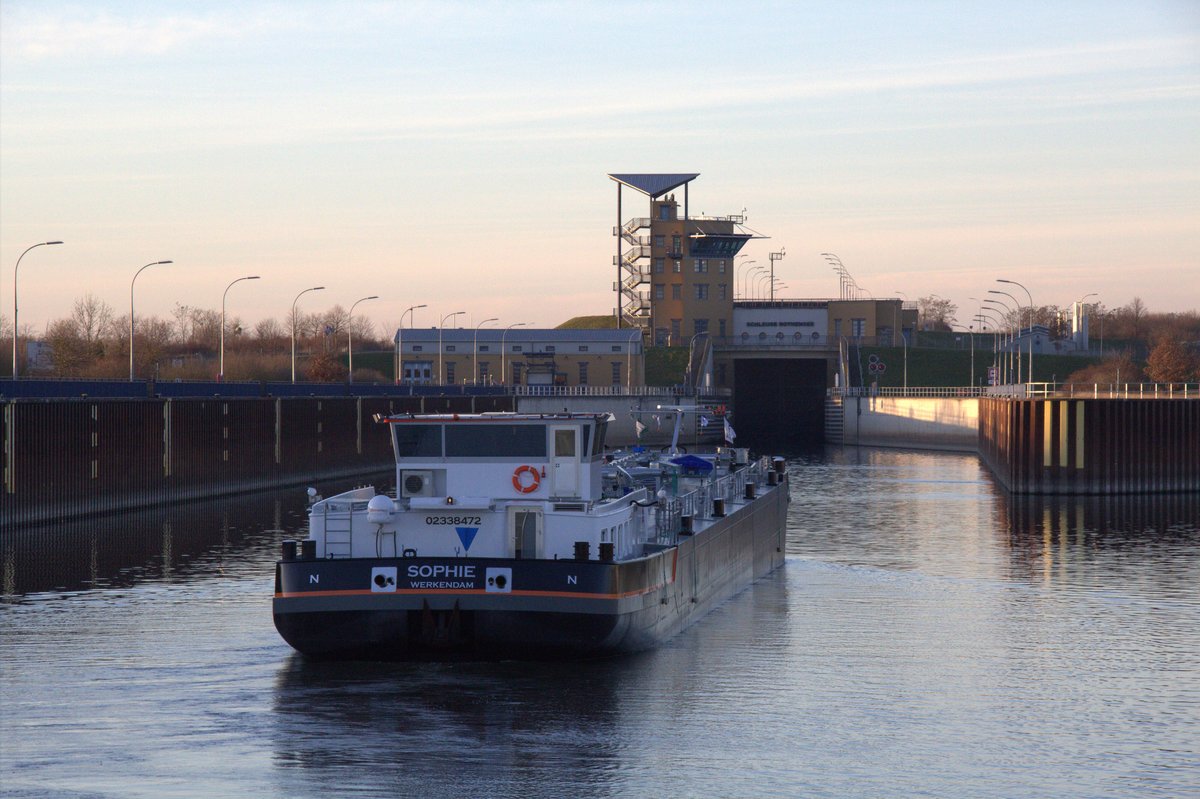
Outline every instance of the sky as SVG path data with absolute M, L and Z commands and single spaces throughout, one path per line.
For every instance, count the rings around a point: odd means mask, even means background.
M 945 297 L 967 325 L 980 298 L 1010 279 L 1025 286 L 1034 304 L 1068 306 L 1086 294 L 1112 308 L 1139 296 L 1152 313 L 1200 309 L 1200 1 L 1093 2 L 561 2 L 86 2 L 5 0 L 0 8 L 0 313 L 11 321 L 14 265 L 31 243 L 62 240 L 25 254 L 19 270 L 19 322 L 39 332 L 89 292 L 126 315 L 133 275 L 148 262 L 171 259 L 136 278 L 136 314 L 169 318 L 176 305 L 220 309 L 252 325 L 263 318 L 286 319 L 299 291 L 321 285 L 298 302 L 308 313 L 378 295 L 356 308 L 385 330 L 404 321 L 419 327 L 454 324 L 553 326 L 575 315 L 612 313 L 617 189 L 607 173 L 700 172 L 689 191 L 692 213 L 745 215 L 760 238 L 743 251 L 760 265 L 782 248 L 780 297 L 837 298 L 840 280 L 821 254 L 834 252 L 865 293 L 879 297 Z M 648 215 L 644 197 L 625 192 L 625 217 Z

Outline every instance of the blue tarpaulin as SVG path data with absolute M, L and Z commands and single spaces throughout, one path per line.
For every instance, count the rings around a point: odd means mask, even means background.
M 671 463 L 681 466 L 685 474 L 706 474 L 713 469 L 712 463 L 702 458 L 692 455 L 684 455 L 671 460 Z

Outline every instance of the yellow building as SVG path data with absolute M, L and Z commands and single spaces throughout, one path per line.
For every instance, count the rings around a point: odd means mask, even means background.
M 536 329 L 513 327 L 509 329 L 484 328 L 480 329 L 446 328 L 401 329 L 396 334 L 395 342 L 402 383 L 418 385 L 552 385 L 567 386 L 639 386 L 644 384 L 644 358 L 642 338 L 638 330 L 584 330 Z
M 750 239 L 763 238 L 745 226 L 744 215 L 712 216 L 692 214 L 689 209 L 688 188 L 699 173 L 671 174 L 609 174 L 617 186 L 617 213 L 620 224 L 612 230 L 618 244 L 614 262 L 617 271 L 618 315 L 622 327 L 641 329 L 655 346 L 685 346 L 694 336 L 705 333 L 720 338 L 729 336 L 733 323 L 733 303 L 737 289 L 736 255 Z M 629 188 L 649 198 L 649 216 L 624 217 L 623 190 Z M 683 205 L 677 201 L 675 191 L 683 189 Z

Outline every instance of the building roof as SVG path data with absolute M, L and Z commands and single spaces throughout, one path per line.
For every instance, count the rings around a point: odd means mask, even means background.
M 489 328 L 446 328 L 441 330 L 442 343 L 463 343 L 474 344 L 477 333 L 479 343 L 499 343 L 502 339 L 506 344 L 535 342 L 541 344 L 572 343 L 590 343 L 620 345 L 634 343 L 636 352 L 642 343 L 639 329 L 537 329 L 514 327 L 507 330 L 493 327 Z M 398 333 L 404 343 L 437 343 L 439 339 L 439 329 L 435 328 L 406 328 Z
M 633 188 L 647 195 L 653 199 L 685 184 L 698 177 L 700 173 L 622 173 L 607 175 L 612 179 L 623 185 Z

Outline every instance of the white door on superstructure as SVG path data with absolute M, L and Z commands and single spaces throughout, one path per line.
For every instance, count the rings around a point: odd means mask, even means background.
M 509 538 L 513 557 L 517 559 L 542 558 L 544 542 L 542 511 L 540 507 L 509 506 L 507 510 Z
M 579 427 L 560 427 L 552 426 L 551 430 L 553 450 L 551 460 L 553 482 L 551 488 L 551 495 L 558 497 L 574 497 L 579 495 L 580 446 L 579 437 Z

